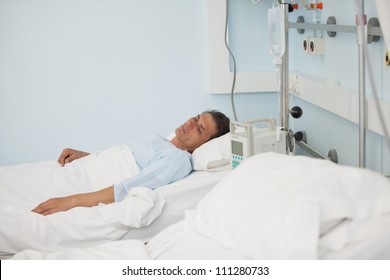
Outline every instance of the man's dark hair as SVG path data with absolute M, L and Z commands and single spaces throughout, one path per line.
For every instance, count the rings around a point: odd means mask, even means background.
M 217 129 L 217 132 L 211 136 L 211 137 L 209 140 L 219 137 L 229 132 L 230 130 L 230 120 L 227 116 L 220 112 L 216 110 L 211 110 L 203 112 L 203 114 L 210 114 L 212 117 Z

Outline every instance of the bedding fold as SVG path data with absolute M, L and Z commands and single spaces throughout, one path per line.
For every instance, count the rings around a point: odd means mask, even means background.
M 51 215 L 45 216 L 28 211 L 18 211 L 9 207 L 0 207 L 0 222 L 2 226 L 0 230 L 0 251 L 14 253 L 26 249 L 33 249 L 45 251 L 57 250 L 72 247 L 83 247 L 94 246 L 106 242 L 120 239 L 129 229 L 142 227 L 150 225 L 161 213 L 165 202 L 158 194 L 146 188 L 139 187 L 130 191 L 126 199 L 120 202 L 107 205 L 101 205 L 93 207 L 79 207 L 63 212 L 59 212 Z
M 39 162 L 39 163 L 0 167 L 0 251 L 14 253 L 26 249 L 34 249 L 46 251 L 75 247 L 93 246 L 105 242 L 120 239 L 130 228 L 139 228 L 149 225 L 160 215 L 166 201 L 156 193 L 146 188 L 140 187 L 133 189 L 122 202 L 92 207 L 78 207 L 67 211 L 45 216 L 30 212 L 35 206 L 49 198 L 94 191 L 130 177 L 138 173 L 138 169 L 130 149 L 123 145 L 118 145 L 75 161 L 62 167 L 57 162 Z
M 34 250 L 25 250 L 15 255 L 10 259 L 17 260 L 88 260 L 138 260 L 145 260 L 150 259 L 142 241 L 136 240 L 126 240 L 124 241 L 119 241 L 102 244 L 96 246 L 85 248 L 69 248 L 52 252 L 46 252 Z

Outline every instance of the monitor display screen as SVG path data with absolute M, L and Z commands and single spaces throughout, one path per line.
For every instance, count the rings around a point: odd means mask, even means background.
M 239 155 L 239 156 L 243 156 L 243 143 L 241 142 L 239 142 L 232 140 L 232 154 Z

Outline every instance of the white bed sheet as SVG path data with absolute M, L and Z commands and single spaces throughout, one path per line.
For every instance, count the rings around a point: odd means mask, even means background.
M 88 247 L 123 238 L 137 238 L 145 241 L 149 240 L 158 232 L 165 227 L 182 219 L 184 209 L 194 207 L 199 199 L 227 173 L 225 172 L 195 172 L 185 179 L 163 187 L 156 192 L 145 188 L 135 188 L 123 202 L 87 208 L 79 207 L 66 211 L 47 216 L 42 216 L 30 211 L 38 204 L 48 198 L 92 191 L 105 187 L 136 174 L 138 170 L 131 153 L 125 145 L 118 145 L 73 162 L 62 167 L 54 161 L 0 167 L 0 254 L 1 258 L 28 248 L 45 251 L 66 249 L 72 247 Z M 154 223 L 150 230 L 138 230 L 151 224 L 164 211 L 163 206 L 167 212 L 159 222 Z M 165 208 L 166 198 L 168 203 Z M 129 234 L 134 229 L 134 234 Z
M 248 258 L 263 259 L 318 259 L 322 258 L 361 259 L 389 259 L 389 241 L 383 242 L 383 237 L 389 236 L 390 216 L 390 185 L 388 180 L 381 175 L 368 170 L 344 166 L 339 166 L 327 161 L 312 159 L 305 157 L 292 157 L 271 153 L 257 155 L 247 160 L 218 184 L 198 203 L 197 208 L 186 212 L 186 225 L 177 226 L 174 230 L 170 228 L 159 234 L 147 246 L 151 258 L 207 258 L 214 255 L 218 256 L 217 250 L 223 256 L 237 258 L 235 254 L 226 252 L 227 248 Z M 211 247 L 210 251 L 201 251 L 206 247 Z
M 390 260 L 390 214 L 373 219 L 368 219 L 364 221 L 354 222 L 349 221 L 340 224 L 331 230 L 324 236 L 319 239 L 318 244 L 318 254 L 316 258 L 326 260 Z M 177 259 L 185 260 L 220 259 L 231 260 L 252 259 L 240 252 L 225 247 L 214 239 L 197 232 L 190 224 L 187 219 L 164 230 L 146 245 L 150 259 L 166 259 L 170 260 Z M 342 243 L 349 238 L 348 245 L 342 247 L 337 250 L 323 250 L 321 246 L 329 247 L 329 243 Z M 350 236 L 355 232 L 355 240 Z
M 348 221 L 342 224 L 337 228 L 329 233 L 329 235 L 323 237 L 319 244 L 319 259 L 338 260 L 390 260 L 390 214 L 378 218 L 362 221 L 355 223 Z M 355 241 L 337 250 L 321 250 L 321 244 L 330 241 L 326 239 L 344 240 L 347 232 L 350 234 L 354 232 L 364 233 L 363 238 L 359 238 L 357 234 Z
M 146 245 L 150 259 L 165 259 L 172 260 L 176 259 L 187 260 L 208 260 L 206 259 L 230 260 L 251 259 L 237 251 L 227 248 L 220 244 L 215 240 L 200 233 L 193 229 L 185 220 L 168 228 L 155 237 L 151 242 Z M 323 251 L 319 248 L 318 259 L 329 260 L 390 260 L 390 214 L 375 220 L 370 220 L 355 226 L 354 230 L 359 231 L 364 231 L 368 233 L 365 237 L 349 244 L 335 251 Z M 343 224 L 340 228 L 332 233 L 332 238 L 343 238 L 338 230 L 342 231 Z M 323 240 L 319 239 L 319 247 Z
M 150 258 L 157 260 L 240 260 L 249 259 L 248 257 L 237 251 L 232 250 L 221 245 L 217 241 L 198 232 L 191 227 L 186 220 L 184 220 L 166 229 L 159 234 L 150 242 L 146 246 Z
M 251 259 L 237 251 L 226 248 L 213 239 L 199 233 L 195 230 L 184 220 L 169 227 L 157 235 L 151 242 L 146 245 L 140 240 L 123 240 L 111 242 L 87 248 L 70 248 L 61 250 L 54 252 L 46 252 L 35 250 L 25 250 L 14 255 L 11 259 L 43 259 L 80 260 L 84 259 L 95 260 L 103 259 L 108 260 L 113 259 L 120 260 L 141 260 L 145 259 L 156 260 L 231 260 Z M 390 215 L 374 223 L 379 222 L 384 226 L 379 229 L 372 221 L 365 224 L 361 224 L 356 230 L 368 230 L 373 232 L 365 238 L 350 244 L 337 251 L 327 252 L 323 252 L 319 254 L 319 259 L 330 260 L 390 260 Z
M 165 199 L 165 204 L 164 209 L 159 217 L 158 216 L 149 227 L 135 228 L 127 232 L 122 239 L 140 239 L 146 242 L 150 241 L 157 233 L 169 226 L 184 219 L 185 210 L 195 208 L 199 200 L 210 191 L 211 188 L 213 187 L 227 175 L 232 170 L 215 171 L 193 171 L 190 175 L 183 179 L 159 188 L 155 190 L 161 198 Z
M 4 205 L 0 205 L 0 220 L 2 226 L 0 230 L 0 245 L 1 251 L 14 253 L 24 249 L 31 248 L 47 251 L 57 250 L 72 247 L 83 247 L 92 246 L 106 242 L 120 239 L 125 233 L 133 228 L 148 226 L 155 218 L 159 216 L 163 208 L 165 201 L 159 197 L 156 193 L 149 189 L 140 187 L 132 189 L 124 200 L 120 202 L 107 205 L 103 205 L 89 208 L 85 207 L 78 207 L 65 212 L 56 213 L 48 216 L 44 216 L 28 211 L 24 209 L 20 210 L 14 208 L 17 203 L 13 203 L 11 207 Z
M 69 248 L 51 252 L 47 252 L 29 249 L 19 252 L 10 258 L 14 260 L 146 260 L 150 259 L 145 246 L 143 242 L 139 240 L 120 240 L 118 241 L 110 242 L 86 248 Z
M 148 258 L 153 259 L 312 259 L 390 259 L 390 212 L 389 207 L 390 185 L 387 179 L 380 175 L 367 170 L 335 165 L 329 162 L 299 157 L 289 157 L 270 153 L 257 156 L 249 159 L 228 175 L 219 183 L 199 202 L 194 210 L 187 210 L 184 220 L 169 227 L 159 233 L 145 246 Z M 320 211 L 295 211 L 296 215 L 290 219 L 285 216 L 301 204 L 289 203 L 290 197 L 295 198 L 298 193 L 300 197 L 309 196 L 306 202 L 317 205 Z M 119 249 L 118 254 L 125 252 L 129 256 L 123 258 L 136 259 L 131 253 L 134 240 L 123 240 L 122 249 L 110 242 L 105 247 L 114 250 L 110 245 Z M 277 211 L 257 211 L 254 216 L 249 210 L 254 207 L 267 207 L 271 209 L 283 208 L 278 217 Z M 287 239 L 286 246 L 295 250 L 292 254 L 278 250 L 278 241 Z M 280 230 L 289 225 L 292 230 L 299 226 L 299 235 L 292 235 L 291 230 Z M 223 221 L 226 225 L 224 231 L 215 231 L 215 226 L 220 226 Z M 197 218 L 210 219 L 209 223 L 198 223 Z M 24 251 L 14 258 L 29 258 Z M 253 246 L 233 246 L 240 242 L 246 242 Z M 89 248 L 91 259 L 94 259 L 93 248 Z M 44 258 L 52 258 L 49 253 L 40 256 Z M 312 254 L 306 255 L 308 245 Z M 315 171 L 317 176 L 307 176 L 307 172 L 314 175 Z M 315 237 L 307 243 L 308 236 Z M 266 191 L 273 192 L 264 197 Z M 307 213 L 311 219 L 307 223 Z M 272 220 L 265 222 L 267 216 Z M 98 251 L 98 256 L 102 256 L 102 252 Z M 278 199 L 287 195 L 286 199 Z M 253 235 L 255 229 L 259 231 Z M 291 240 L 290 236 L 297 237 Z
M 14 255 L 11 259 L 27 260 L 28 259 L 37 259 L 46 260 L 53 259 L 68 260 L 66 259 L 77 260 L 87 259 L 94 260 L 120 260 L 141 260 L 145 259 L 156 260 L 211 260 L 215 259 L 222 260 L 231 260 L 248 259 L 247 257 L 238 252 L 228 249 L 224 247 L 214 240 L 199 233 L 194 230 L 184 220 L 169 227 L 158 234 L 150 243 L 146 245 L 140 240 L 120 240 L 86 248 L 69 248 L 52 252 L 47 252 L 31 249 L 22 251 Z

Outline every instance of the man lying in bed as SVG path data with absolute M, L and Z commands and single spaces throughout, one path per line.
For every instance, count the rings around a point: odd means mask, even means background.
M 107 204 L 120 201 L 125 198 L 130 189 L 137 186 L 143 186 L 153 189 L 186 177 L 192 171 L 191 158 L 191 153 L 197 148 L 206 142 L 229 132 L 229 118 L 220 112 L 214 110 L 212 111 L 207 111 L 190 119 L 174 131 L 176 135 L 170 142 L 159 136 L 148 139 L 142 143 L 135 143 L 129 146 L 133 153 L 140 172 L 136 175 L 126 180 L 95 192 L 86 193 L 57 198 L 52 198 L 40 204 L 31 211 L 44 215 L 47 215 L 62 211 L 65 211 L 78 206 L 90 207 L 103 203 Z M 89 155 L 88 153 L 71 149 L 64 149 L 58 160 L 62 166 L 82 157 Z

